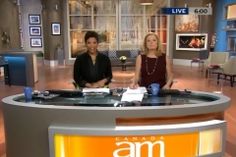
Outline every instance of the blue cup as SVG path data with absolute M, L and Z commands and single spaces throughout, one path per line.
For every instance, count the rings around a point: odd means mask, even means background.
M 160 84 L 156 83 L 152 83 L 152 84 L 148 86 L 148 88 L 153 96 L 157 96 L 159 92 L 160 88 Z
M 25 101 L 28 102 L 32 100 L 32 95 L 33 89 L 30 87 L 24 87 L 24 91 Z

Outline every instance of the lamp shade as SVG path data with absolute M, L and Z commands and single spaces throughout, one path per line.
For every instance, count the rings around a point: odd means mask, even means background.
M 153 4 L 153 0 L 139 0 L 140 5 L 152 5 Z

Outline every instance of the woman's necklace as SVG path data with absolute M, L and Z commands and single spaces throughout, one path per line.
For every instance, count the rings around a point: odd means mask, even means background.
M 98 56 L 91 56 L 92 62 L 94 64 L 96 64 L 96 57 Z
M 145 59 L 146 70 L 148 75 L 152 75 L 156 70 L 157 66 L 158 58 L 156 58 L 154 66 L 152 72 L 149 72 L 148 68 L 148 64 L 147 57 L 148 59 L 147 55 Z
M 92 58 L 93 65 L 94 64 L 96 63 L 96 58 Z

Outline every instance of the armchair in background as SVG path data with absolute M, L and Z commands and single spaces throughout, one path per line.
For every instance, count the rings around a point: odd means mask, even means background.
M 205 64 L 204 66 L 206 77 L 208 77 L 208 74 L 214 70 L 222 68 L 222 67 L 228 60 L 229 56 L 229 52 L 211 52 L 209 53 L 209 57 L 208 57 L 206 61 L 205 59 Z
M 233 83 L 236 82 L 235 77 L 236 79 L 236 57 L 231 57 L 222 67 L 222 72 L 217 73 L 217 84 L 219 84 L 219 80 L 221 79 L 225 80 L 229 80 L 230 82 L 231 87 L 233 87 Z

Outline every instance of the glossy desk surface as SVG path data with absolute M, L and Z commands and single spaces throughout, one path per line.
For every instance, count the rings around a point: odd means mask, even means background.
M 219 101 L 222 97 L 219 95 L 199 94 L 201 93 L 186 92 L 182 91 L 184 92 L 164 94 L 157 96 L 152 96 L 147 94 L 146 93 L 142 102 L 137 101 L 127 102 L 121 102 L 121 96 L 103 93 L 93 93 L 89 95 L 83 96 L 66 96 L 66 97 L 55 94 L 52 94 L 48 96 L 38 96 L 40 97 L 35 96 L 32 101 L 33 103 L 43 105 L 69 106 L 100 107 L 131 107 L 152 106 L 166 106 L 194 104 L 211 103 L 217 101 Z M 18 98 L 14 100 L 21 102 L 25 102 L 24 97 L 18 97 Z
M 121 96 L 116 95 L 112 94 L 100 94 L 102 93 L 87 95 L 86 96 L 76 93 L 75 96 L 59 96 L 56 94 L 52 94 L 49 96 L 38 98 L 39 97 L 34 98 L 31 102 L 25 102 L 23 94 L 11 96 L 3 99 L 3 102 L 13 105 L 29 107 L 44 108 L 72 109 L 77 110 L 99 110 L 108 111 L 108 110 L 116 112 L 120 110 L 133 110 L 139 112 L 145 112 L 146 109 L 149 113 L 150 117 L 153 113 L 155 116 L 158 114 L 165 116 L 170 115 L 190 115 L 206 113 L 219 112 L 224 111 L 230 104 L 230 99 L 222 94 L 218 94 L 205 92 L 193 91 L 180 91 L 177 93 L 175 92 L 165 93 L 158 96 L 153 96 L 146 94 L 141 102 L 133 101 L 135 102 L 121 102 Z M 167 111 L 169 114 L 165 115 Z

